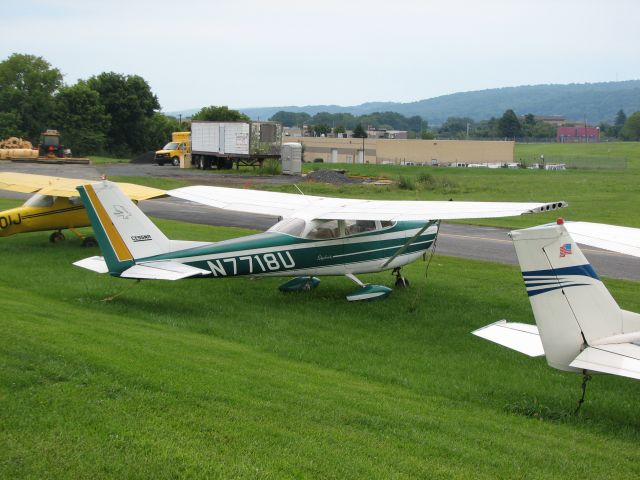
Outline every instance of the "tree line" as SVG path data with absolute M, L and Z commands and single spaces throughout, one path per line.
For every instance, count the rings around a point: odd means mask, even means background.
M 47 129 L 59 130 L 65 147 L 72 148 L 74 155 L 103 154 L 125 157 L 160 148 L 170 138 L 171 132 L 189 128 L 188 124 L 160 113 L 160 105 L 157 97 L 152 91 L 147 81 L 138 75 L 127 75 L 111 72 L 105 72 L 77 82 L 73 85 L 65 85 L 60 70 L 53 67 L 42 57 L 15 53 L 0 63 L 0 139 L 13 136 L 27 139 L 37 145 L 41 133 Z M 209 106 L 201 109 L 192 119 L 230 121 L 249 121 L 247 116 L 226 107 Z
M 490 139 L 514 138 L 519 139 L 548 139 L 556 137 L 556 126 L 544 122 L 531 113 L 518 117 L 513 109 L 507 109 L 500 118 L 493 117 L 487 120 L 476 121 L 469 117 L 450 117 L 439 127 L 429 127 L 428 121 L 418 116 L 407 117 L 396 112 L 376 112 L 371 114 L 356 116 L 349 113 L 335 113 L 321 112 L 312 116 L 303 112 L 292 112 L 280 111 L 273 115 L 270 120 L 279 122 L 288 127 L 305 127 L 317 136 L 332 133 L 345 133 L 347 129 L 354 131 L 354 136 L 361 137 L 364 130 L 363 125 L 379 129 L 406 130 L 409 138 Z M 601 123 L 599 127 L 602 135 L 608 138 L 624 140 L 640 140 L 640 112 L 636 112 L 628 118 L 621 109 L 616 116 L 613 124 Z

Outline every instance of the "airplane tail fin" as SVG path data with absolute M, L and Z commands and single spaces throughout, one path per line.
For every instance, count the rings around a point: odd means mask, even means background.
M 624 314 L 562 224 L 529 228 L 511 232 L 522 273 L 547 360 L 550 366 L 564 370 L 575 370 L 568 366 L 585 347 L 600 340 L 624 334 Z
M 112 274 L 118 275 L 132 266 L 137 260 L 155 256 L 170 251 L 170 241 L 132 201 L 113 182 L 105 181 L 100 183 L 81 186 L 77 188 L 84 204 L 109 271 Z

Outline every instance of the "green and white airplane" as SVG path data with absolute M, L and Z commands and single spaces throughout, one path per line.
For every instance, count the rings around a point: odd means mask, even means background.
M 345 276 L 357 284 L 359 289 L 346 297 L 350 301 L 386 297 L 392 289 L 381 285 L 365 284 L 357 278 L 357 274 L 394 270 L 397 287 L 409 284 L 401 274 L 401 267 L 423 256 L 436 240 L 440 220 L 513 216 L 555 210 L 566 206 L 566 202 L 536 203 L 427 201 L 389 201 L 346 199 L 218 187 L 196 186 L 182 188 L 166 192 L 172 196 L 228 210 L 278 216 L 282 219 L 266 232 L 213 243 L 169 240 L 113 182 L 106 181 L 78 187 L 103 255 L 78 261 L 74 265 L 121 278 L 171 280 L 194 277 L 269 276 L 297 277 L 280 286 L 283 291 L 307 290 L 318 286 L 318 275 Z

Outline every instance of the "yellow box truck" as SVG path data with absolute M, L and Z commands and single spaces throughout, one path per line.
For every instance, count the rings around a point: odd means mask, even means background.
M 161 166 L 166 164 L 170 164 L 175 166 L 186 165 L 184 157 L 191 153 L 191 149 L 190 132 L 172 132 L 172 141 L 166 144 L 162 149 L 155 152 L 155 162 Z

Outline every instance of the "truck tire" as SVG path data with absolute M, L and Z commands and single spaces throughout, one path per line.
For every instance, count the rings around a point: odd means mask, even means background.
M 171 162 L 173 166 L 178 166 L 180 165 L 180 161 L 179 157 L 175 156 L 172 158 L 172 162 Z

